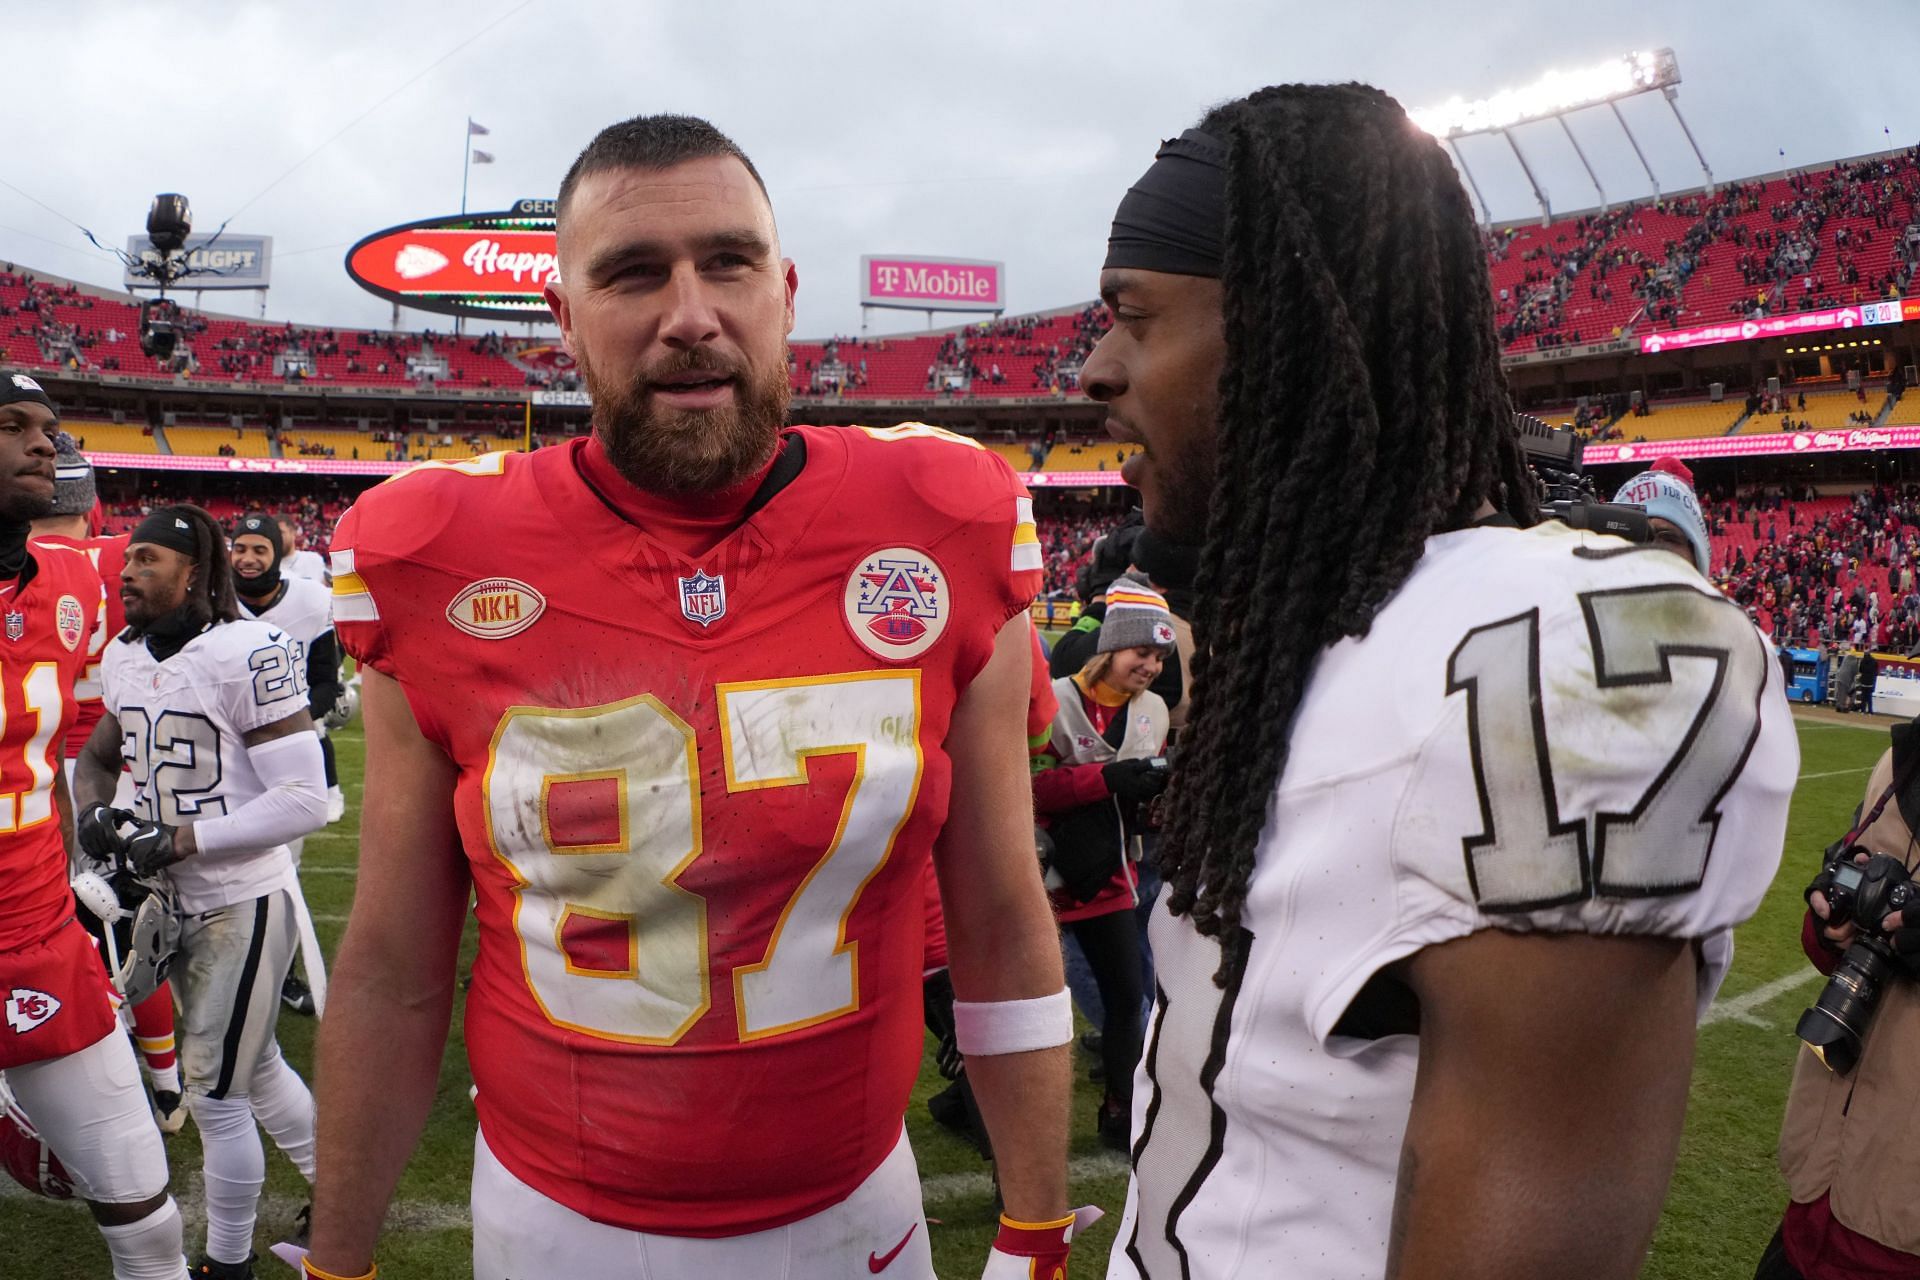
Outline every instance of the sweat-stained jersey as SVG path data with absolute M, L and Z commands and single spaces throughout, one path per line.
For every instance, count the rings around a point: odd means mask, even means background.
M 1731 958 L 1731 928 L 1754 913 L 1779 864 L 1799 753 L 1778 665 L 1749 621 L 1678 557 L 1549 524 L 1532 529 L 1480 528 L 1438 535 L 1363 639 L 1343 639 L 1320 656 L 1291 730 L 1291 747 L 1258 848 L 1240 930 L 1223 940 L 1200 936 L 1187 920 L 1156 910 L 1150 930 L 1158 992 L 1134 1095 L 1134 1176 L 1108 1279 L 1209 1280 L 1258 1276 L 1377 1280 L 1385 1269 L 1398 1159 L 1411 1108 L 1420 1039 L 1372 1017 L 1368 983 L 1399 959 L 1483 929 L 1653 935 L 1698 940 L 1697 1009 L 1706 1010 Z
M 136 787 L 134 810 L 142 819 L 177 826 L 233 813 L 266 791 L 247 751 L 244 735 L 307 709 L 304 679 L 290 652 L 288 635 L 264 621 L 243 618 L 209 626 L 164 662 L 155 658 L 144 639 L 118 637 L 108 644 L 103 667 L 103 695 L 107 711 L 116 717 L 122 734 L 122 754 Z M 262 896 L 294 883 L 294 863 L 286 844 L 264 848 L 196 854 L 167 868 L 184 914 L 196 914 Z
M 28 544 L 32 573 L 23 589 L 14 579 L 0 584 L 0 817 L 0 953 L 42 943 L 74 915 L 67 856 L 52 790 L 62 767 L 61 743 L 75 716 L 75 688 L 88 662 L 88 642 L 98 622 L 102 584 L 85 552 L 63 543 L 36 539 Z
M 36 541 L 79 549 L 87 555 L 98 573 L 103 589 L 103 603 L 88 644 L 89 662 L 75 690 L 77 713 L 73 724 L 67 732 L 64 751 L 67 758 L 76 757 L 105 713 L 101 697 L 100 668 L 106 644 L 126 627 L 124 605 L 120 597 L 121 574 L 125 564 L 128 534 L 72 539 L 55 536 L 40 536 Z
M 464 1027 L 488 1147 L 517 1178 L 579 1213 L 629 1230 L 720 1237 L 764 1230 L 816 1213 L 848 1196 L 894 1149 L 921 1054 L 923 897 L 930 850 L 948 812 L 951 766 L 943 748 L 955 702 L 989 660 L 996 634 L 1036 593 L 1041 562 L 1028 497 L 1004 462 L 970 442 L 920 426 L 883 429 L 789 428 L 783 448 L 804 451 L 799 473 L 706 555 L 688 559 L 626 520 L 583 479 L 578 456 L 585 443 L 420 467 L 364 494 L 341 521 L 333 545 L 336 628 L 346 651 L 400 683 L 422 731 L 457 765 L 456 818 L 475 884 L 480 941 Z

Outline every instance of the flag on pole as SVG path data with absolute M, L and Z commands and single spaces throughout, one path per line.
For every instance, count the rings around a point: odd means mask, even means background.
M 486 136 L 490 134 L 490 130 L 485 126 L 476 122 L 469 118 L 468 121 L 468 132 L 469 136 Z
M 472 152 L 472 162 L 476 164 L 489 164 L 494 163 L 494 158 L 493 154 L 485 151 L 474 149 Z

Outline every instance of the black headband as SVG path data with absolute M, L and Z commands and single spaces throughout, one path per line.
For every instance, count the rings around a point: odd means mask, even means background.
M 0 375 L 0 406 L 21 402 L 32 402 L 42 404 L 58 418 L 58 410 L 37 381 L 28 375 L 16 373 L 9 375 Z
M 171 549 L 195 559 L 200 553 L 194 525 L 174 508 L 162 508 L 147 516 L 129 535 L 129 545 L 148 543 Z
M 1153 165 L 1124 195 L 1113 221 L 1104 269 L 1133 268 L 1167 273 L 1218 278 L 1223 274 L 1226 194 L 1226 147 L 1198 129 L 1189 129 L 1176 139 L 1162 143 Z

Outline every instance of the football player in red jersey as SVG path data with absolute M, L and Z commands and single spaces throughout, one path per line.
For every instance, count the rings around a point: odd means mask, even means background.
M 69 877 L 72 807 L 60 756 L 60 744 L 74 717 L 74 690 L 89 659 L 88 640 L 99 618 L 102 583 L 84 552 L 30 539 L 30 520 L 48 513 L 54 490 L 56 409 L 32 377 L 0 374 L 0 693 L 6 713 L 0 735 L 0 763 L 0 783 L 9 832 L 0 836 L 0 1062 L 9 1090 L 88 1203 L 109 1247 L 117 1280 L 178 1280 L 186 1274 L 179 1209 L 167 1192 L 168 1173 L 162 1140 L 151 1119 L 133 1050 L 117 1024 L 109 983 L 91 938 L 77 921 Z M 18 1236 L 0 1236 L 0 1273 L 12 1252 L 36 1247 Z
M 66 432 L 56 433 L 55 490 L 51 513 L 32 521 L 33 539 L 76 548 L 86 553 L 101 579 L 106 594 L 88 646 L 88 664 L 75 689 L 76 718 L 65 739 L 64 756 L 67 779 L 71 786 L 75 759 L 104 713 L 99 672 L 106 642 L 126 627 L 125 614 L 119 593 L 120 575 L 126 559 L 127 536 L 99 536 L 97 495 L 92 465 Z M 179 1076 L 171 985 L 165 982 L 131 1009 L 135 1040 L 153 1091 L 156 1118 L 163 1133 L 179 1132 L 187 1116 Z M 134 791 L 130 775 L 123 773 L 115 804 L 125 808 L 131 804 Z
M 927 428 L 783 428 L 795 269 L 782 259 L 767 194 L 740 149 L 702 120 L 652 116 L 606 129 L 572 166 L 558 199 L 561 272 L 547 296 L 594 396 L 595 434 L 564 447 L 419 468 L 361 497 L 332 543 L 336 627 L 363 667 L 368 779 L 359 880 L 319 1046 L 320 1166 L 308 1268 L 315 1276 L 369 1276 L 384 1209 L 433 1101 L 470 888 L 481 934 L 464 1023 L 479 1120 L 473 1197 L 476 1276 L 786 1275 L 802 1280 L 868 1273 L 928 1280 L 932 1264 L 903 1113 L 920 1058 L 924 872 L 932 854 L 946 908 L 959 1043 L 993 1142 L 1007 1213 L 986 1274 L 1062 1276 L 1071 1233 L 1064 1170 L 1070 1008 L 1035 856 L 1022 740 L 1031 669 L 1029 605 L 1041 567 L 1029 500 L 1003 461 L 970 442 Z

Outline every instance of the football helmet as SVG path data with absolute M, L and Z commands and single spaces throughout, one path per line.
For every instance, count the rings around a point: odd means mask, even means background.
M 0 1166 L 27 1190 L 48 1198 L 64 1200 L 75 1196 L 71 1177 L 19 1108 L 7 1088 L 4 1077 L 0 1075 Z
M 359 690 L 356 683 L 348 683 L 343 688 L 341 693 L 322 719 L 327 732 L 336 732 L 345 728 L 352 720 L 357 713 L 359 704 Z
M 170 882 L 160 875 L 141 875 L 129 868 L 86 870 L 72 878 L 72 888 L 81 909 L 76 913 L 82 925 L 99 941 L 114 984 L 124 1001 L 136 1005 L 154 993 L 165 980 L 179 944 L 180 930 L 176 896 Z

